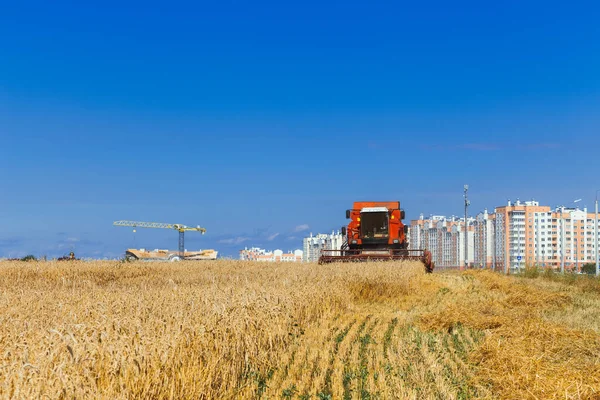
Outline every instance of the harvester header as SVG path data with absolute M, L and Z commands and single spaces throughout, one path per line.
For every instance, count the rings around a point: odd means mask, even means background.
M 376 261 L 409 260 L 421 261 L 425 266 L 426 272 L 432 272 L 435 267 L 431 259 L 431 254 L 428 250 L 416 249 L 408 249 L 408 242 L 407 237 L 408 227 L 401 221 L 405 219 L 405 212 L 401 209 L 399 201 L 383 202 L 354 202 L 353 208 L 346 211 L 346 218 L 350 220 L 347 226 L 342 227 L 341 231 L 346 239 L 341 250 L 323 250 L 318 263 L 358 261 Z

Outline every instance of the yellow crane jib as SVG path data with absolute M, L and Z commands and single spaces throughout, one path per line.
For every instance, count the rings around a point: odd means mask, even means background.
M 199 226 L 194 227 L 190 227 L 182 224 L 175 224 L 152 222 L 148 222 L 132 221 L 123 220 L 119 221 L 115 221 L 112 225 L 119 226 L 130 227 L 170 229 L 178 230 L 179 234 L 179 255 L 183 260 L 185 248 L 184 241 L 184 233 L 187 231 L 199 231 L 202 235 L 206 233 L 206 229 Z

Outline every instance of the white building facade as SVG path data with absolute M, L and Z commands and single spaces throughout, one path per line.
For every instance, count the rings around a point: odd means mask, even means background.
M 409 230 L 411 239 L 409 242 L 409 249 L 426 249 L 431 251 L 433 260 L 436 267 L 459 267 L 464 266 L 465 260 L 465 230 L 464 218 L 439 216 L 431 216 L 426 219 L 421 215 L 419 219 L 411 221 Z M 474 225 L 475 219 L 469 218 L 467 221 L 467 234 L 466 236 L 468 244 L 467 253 L 467 260 L 469 264 L 473 264 L 474 256 Z
M 473 238 L 474 247 L 473 258 L 475 266 L 481 268 L 493 268 L 494 264 L 495 244 L 495 214 L 489 214 L 486 208 L 483 212 L 478 214 L 475 219 L 473 224 L 474 228 L 474 240 Z
M 538 212 L 533 214 L 533 244 L 527 248 L 534 253 L 529 255 L 535 265 L 556 269 L 563 268 L 567 270 L 580 270 L 584 263 L 595 263 L 596 248 L 594 224 L 595 220 L 595 214 L 576 208 L 557 207 L 554 211 Z
M 303 239 L 303 262 L 317 262 L 321 254 L 321 250 L 340 250 L 346 238 L 338 231 L 337 234 L 334 230 L 331 234 L 321 234 L 313 235 L 311 232 L 310 236 Z

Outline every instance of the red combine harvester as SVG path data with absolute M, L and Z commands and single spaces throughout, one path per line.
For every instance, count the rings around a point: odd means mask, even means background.
M 322 250 L 319 260 L 319 264 L 338 262 L 390 261 L 397 260 L 410 260 L 423 262 L 427 273 L 431 273 L 435 266 L 430 251 L 421 249 L 408 249 L 408 242 L 406 238 L 408 227 L 401 222 L 405 217 L 405 212 L 400 207 L 400 202 L 355 202 L 353 209 L 346 211 L 346 218 L 351 219 L 347 227 L 342 227 L 341 232 L 347 238 L 341 250 Z

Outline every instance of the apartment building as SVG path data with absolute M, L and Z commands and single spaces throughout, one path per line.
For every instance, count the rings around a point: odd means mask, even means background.
M 525 267 L 527 265 L 535 265 L 545 268 L 559 269 L 564 265 L 565 270 L 575 270 L 579 271 L 582 265 L 589 262 L 595 262 L 596 255 L 594 229 L 595 213 L 588 213 L 586 209 L 559 207 L 552 211 L 549 206 L 540 206 L 538 202 L 533 201 L 522 203 L 518 201 L 496 209 L 496 228 L 498 236 L 496 243 L 498 264 L 512 270 Z
M 495 232 L 495 214 L 489 214 L 486 208 L 485 210 L 477 215 L 473 223 L 474 235 L 474 252 L 473 254 L 475 267 L 492 269 L 495 264 L 494 254 Z
M 586 209 L 559 207 L 553 210 L 548 206 L 543 206 L 534 200 L 522 202 L 518 200 L 514 202 L 509 200 L 506 205 L 495 208 L 494 213 L 489 213 L 485 210 L 472 219 L 468 218 L 468 251 L 467 260 L 474 268 L 494 268 L 501 271 L 516 271 L 528 265 L 537 265 L 543 268 L 559 269 L 564 265 L 565 270 L 580 270 L 584 263 L 595 262 L 596 252 L 595 232 L 594 228 L 595 213 L 588 213 Z M 416 249 L 429 248 L 437 267 L 464 266 L 464 219 L 454 217 L 432 216 L 426 219 L 421 215 L 419 219 L 411 221 L 410 231 L 411 235 L 410 248 Z
M 453 257 L 451 266 L 456 265 L 463 267 L 465 264 L 465 238 L 464 217 L 459 223 L 453 227 L 453 246 L 458 248 L 457 254 Z M 474 218 L 467 218 L 467 233 L 466 237 L 467 245 L 466 263 L 470 267 L 474 267 Z
M 435 263 L 436 267 L 459 267 L 465 265 L 465 252 L 464 248 L 465 238 L 465 227 L 464 218 L 439 216 L 430 216 L 426 220 L 422 214 L 419 219 L 411 221 L 409 229 L 410 234 L 409 249 L 428 249 L 432 254 L 432 258 Z M 466 239 L 468 243 L 467 256 L 467 260 L 469 264 L 473 264 L 474 254 L 474 219 L 470 217 L 467 221 L 467 232 Z
M 409 228 L 409 241 L 408 241 L 410 249 L 421 249 L 425 248 L 426 239 L 425 238 L 424 227 L 425 223 L 424 215 L 420 214 L 419 220 L 411 220 Z
M 509 200 L 507 205 L 495 208 L 496 228 L 496 241 L 495 245 L 496 253 L 496 265 L 498 269 L 503 266 L 512 270 L 523 268 L 527 265 L 532 265 L 536 262 L 533 250 L 535 232 L 533 224 L 533 218 L 536 213 L 546 213 L 550 212 L 550 206 L 540 206 L 537 201 L 530 201 L 522 202 L 518 200 L 514 204 Z
M 565 270 L 580 270 L 583 264 L 595 261 L 596 252 L 595 245 L 595 232 L 594 228 L 595 218 L 595 213 L 588 213 L 586 207 L 582 210 L 577 208 L 567 208 L 563 206 L 552 211 L 536 213 L 533 216 L 531 223 L 534 233 L 533 238 L 528 238 L 528 252 L 532 254 L 533 263 L 540 266 L 556 269 L 560 269 L 564 265 Z
M 340 250 L 345 240 L 344 236 L 339 232 L 332 231 L 332 234 L 320 234 L 314 235 L 310 232 L 310 236 L 303 239 L 303 262 L 317 262 L 321 254 L 321 250 Z
M 249 248 L 246 247 L 244 250 L 240 250 L 240 260 L 252 261 L 273 262 L 301 262 L 303 255 L 303 250 L 298 250 L 292 251 L 285 253 L 281 250 L 270 251 L 263 249 L 255 247 Z

